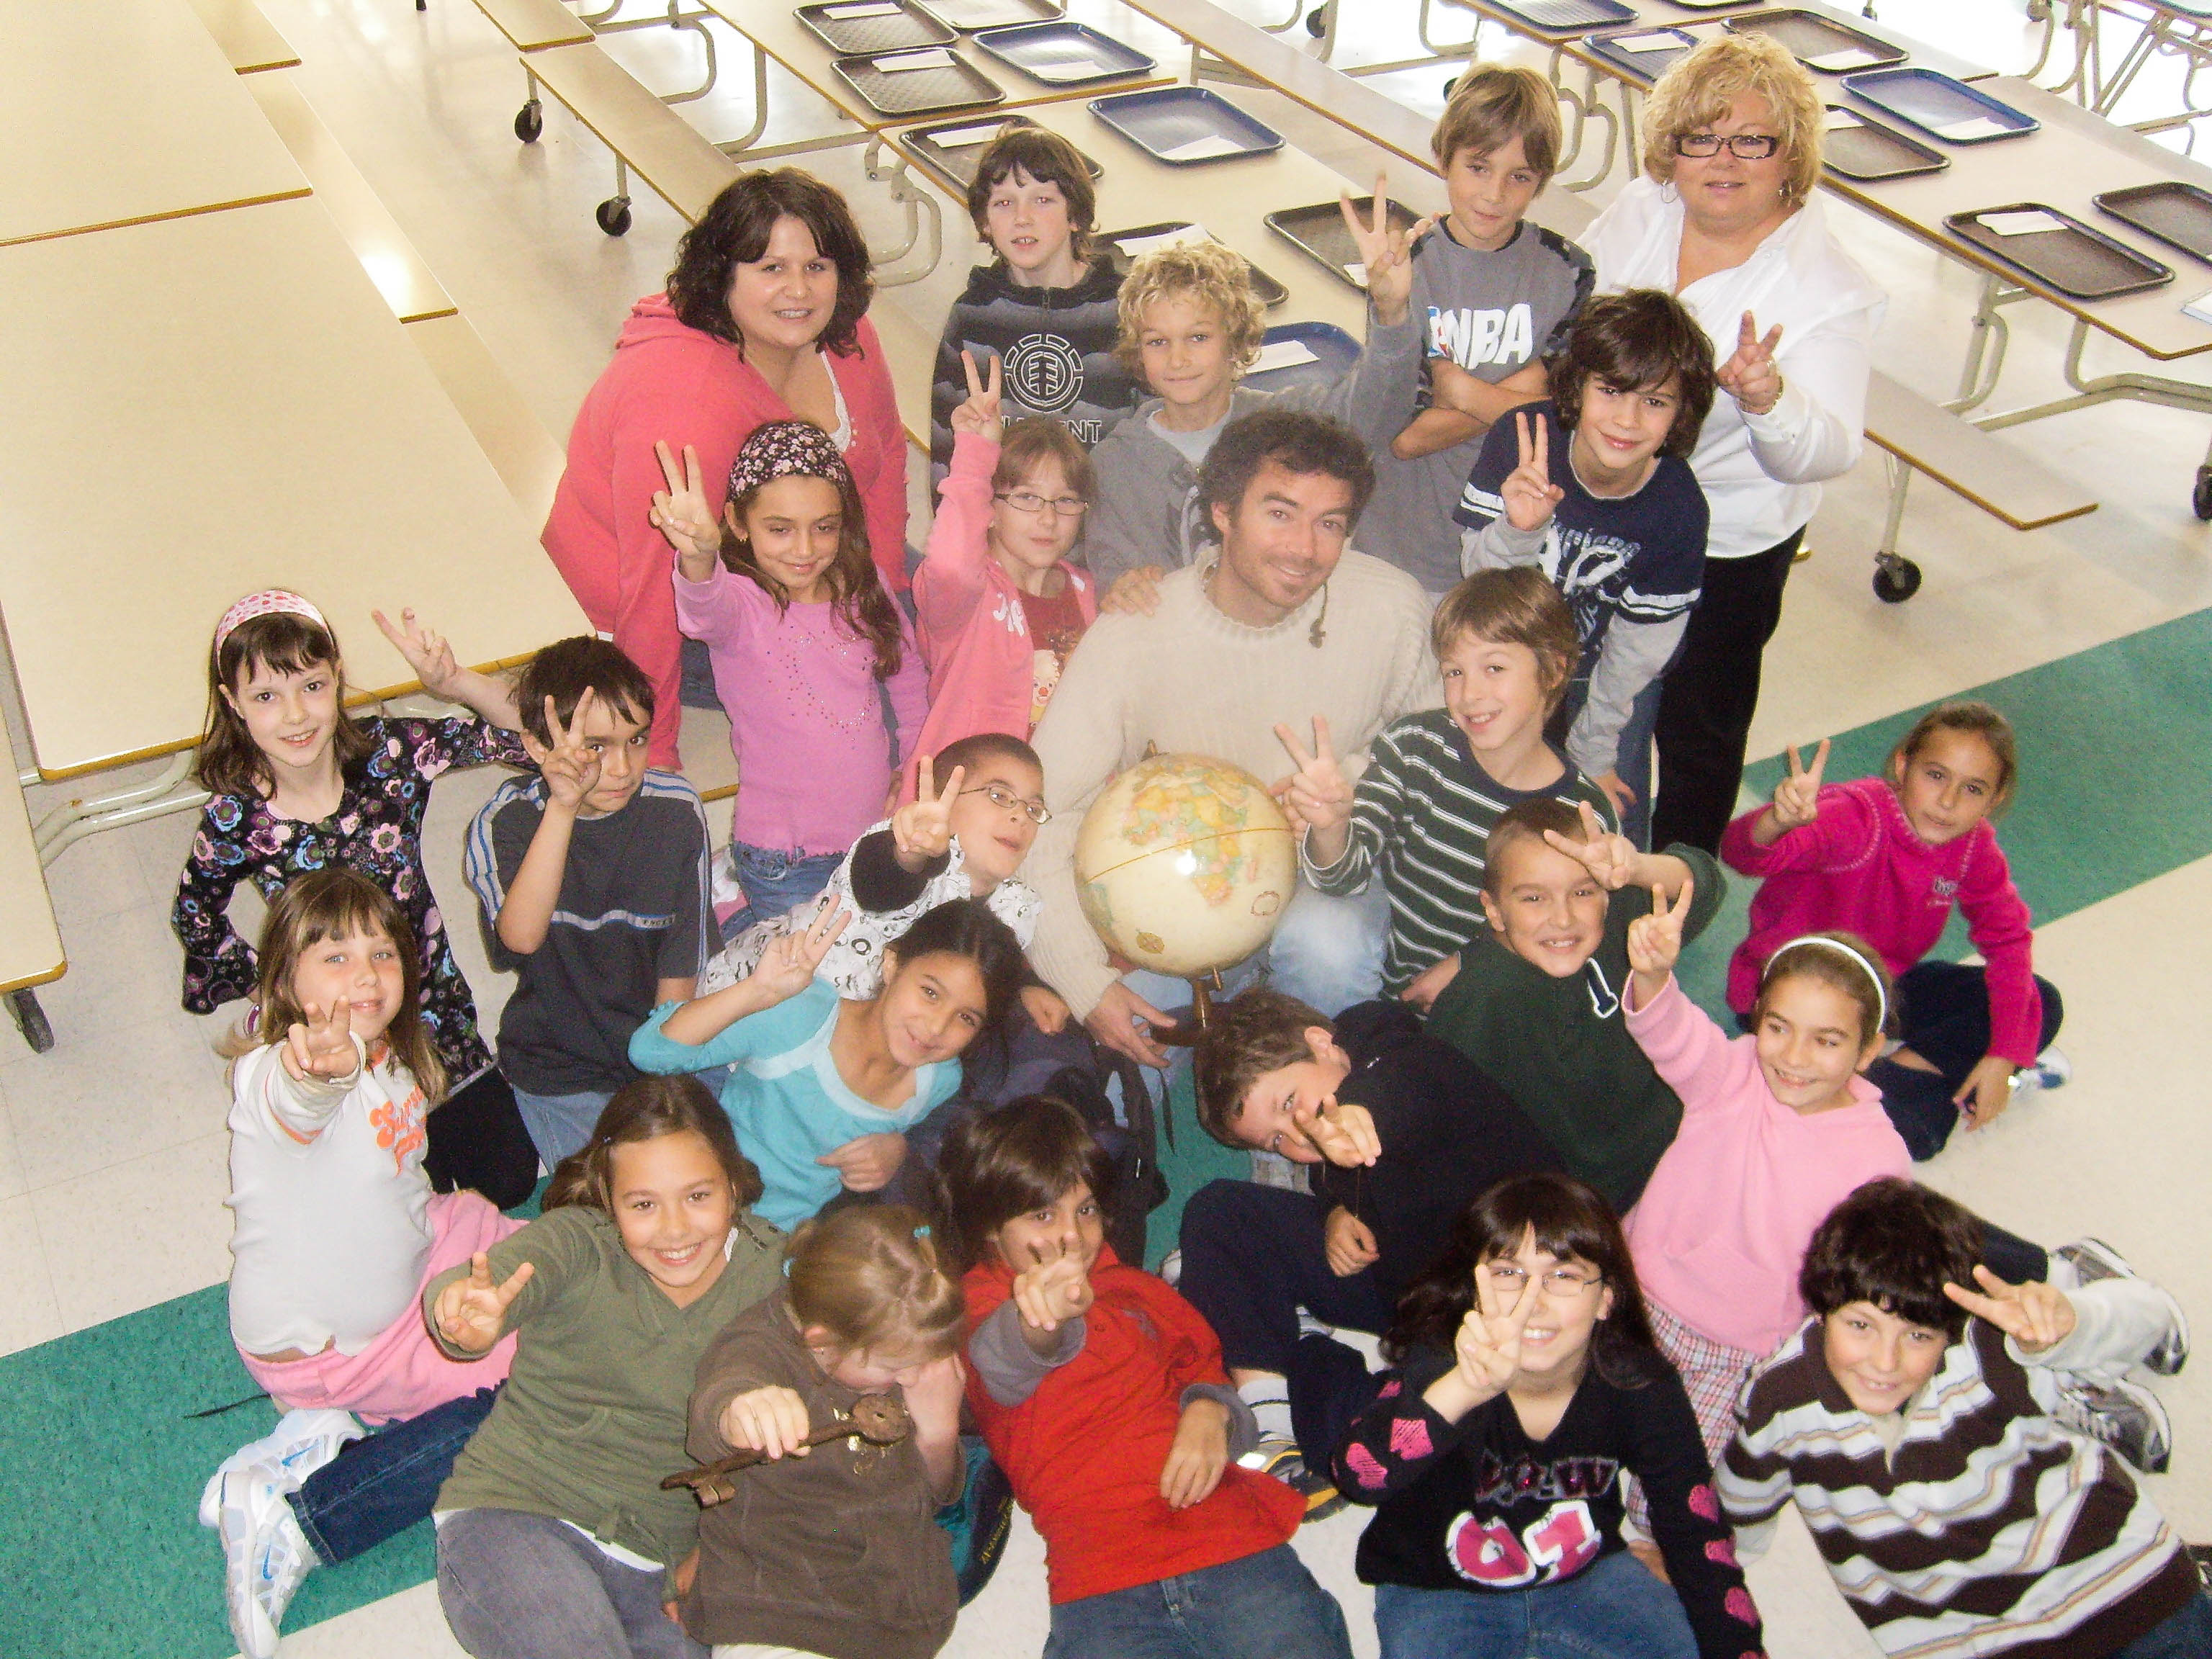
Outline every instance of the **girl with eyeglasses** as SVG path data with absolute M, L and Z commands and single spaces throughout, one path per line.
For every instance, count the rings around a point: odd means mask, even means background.
M 1376 1587 L 1375 1615 L 1383 1659 L 1517 1659 L 1522 1654 L 1565 1652 L 1615 1659 L 1741 1659 L 1762 1650 L 1761 1626 L 1713 1492 L 1710 1464 L 1682 1382 L 1656 1349 L 1621 1224 L 1595 1191 L 1568 1176 L 1540 1173 L 1494 1185 L 1463 1212 L 1443 1252 L 1402 1297 L 1382 1351 L 1394 1365 L 1334 1459 L 1338 1489 L 1353 1502 L 1377 1507 L 1357 1550 L 1358 1577 Z M 1629 1552 L 1621 1528 L 1629 1474 L 1648 1496 L 1666 1583 Z
M 965 351 L 961 356 L 969 395 L 950 416 L 954 437 L 951 461 L 913 589 L 923 654 L 929 665 L 930 709 L 918 750 L 927 756 L 975 732 L 1002 732 L 1026 739 L 1041 719 L 1069 655 L 1097 612 L 1097 583 L 1089 573 L 1068 562 L 1096 495 L 1091 458 L 1059 418 L 1002 419 L 1001 360 L 991 357 L 987 376 Z M 906 793 L 915 785 L 910 764 Z

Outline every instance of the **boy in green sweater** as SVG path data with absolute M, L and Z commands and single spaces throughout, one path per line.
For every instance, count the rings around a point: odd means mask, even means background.
M 1717 863 L 1704 851 L 1679 844 L 1659 854 L 1638 853 L 1624 836 L 1607 832 L 1593 809 L 1542 797 L 1520 801 L 1492 827 L 1480 899 L 1490 928 L 1441 965 L 1428 1030 L 1466 1054 L 1500 1084 L 1559 1152 L 1571 1172 L 1595 1188 L 1620 1213 L 1632 1206 L 1680 1124 L 1682 1106 L 1624 1026 L 1620 998 L 1628 978 L 1626 937 L 1632 921 L 1650 912 L 1656 893 L 1672 902 L 1686 880 L 1694 884 L 1684 939 L 1700 934 L 1718 908 L 1725 884 Z

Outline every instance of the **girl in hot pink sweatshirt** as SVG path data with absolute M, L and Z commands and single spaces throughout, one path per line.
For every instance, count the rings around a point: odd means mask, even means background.
M 985 380 L 969 353 L 962 353 L 970 397 L 951 413 L 954 451 L 924 556 L 912 584 L 922 648 L 930 669 L 930 713 L 916 753 L 934 755 L 961 738 L 997 732 L 1025 739 L 1040 720 L 1068 655 L 1097 614 L 1096 583 L 1088 573 L 1066 563 L 1095 492 L 1090 457 L 1059 420 L 1024 420 L 1007 428 L 1000 416 L 1000 361 L 993 357 Z
M 742 443 L 760 424 L 818 412 L 856 482 L 881 580 L 895 592 L 905 587 L 906 443 L 883 349 L 866 313 L 871 291 L 867 247 L 839 193 L 794 167 L 750 173 L 727 188 L 681 241 L 666 293 L 639 300 L 620 335 L 613 360 L 586 396 L 569 434 L 566 466 L 541 541 L 598 633 L 614 641 L 652 680 L 656 696 L 648 763 L 672 770 L 679 765 L 681 652 L 665 545 L 647 516 L 652 496 L 665 485 L 654 444 L 699 453 L 712 517 L 721 514 L 723 481 Z
M 1751 1008 L 1762 968 L 1781 940 L 1815 928 L 1845 927 L 1869 940 L 1896 977 L 1900 1048 L 1876 1062 L 1869 1075 L 1916 1160 L 1940 1152 L 1962 1112 L 1972 1128 L 1984 1126 L 2006 1108 L 2014 1068 L 2038 1066 L 2037 1080 L 2049 1087 L 2066 1078 L 2065 1061 L 2050 1048 L 2063 1012 L 2057 990 L 2033 973 L 2031 914 L 2013 883 L 1991 821 L 2012 799 L 2018 773 L 2014 735 L 2002 714 L 1979 702 L 1942 705 L 1923 716 L 1893 750 L 1881 775 L 1823 788 L 1820 779 L 1829 746 L 1823 741 L 1808 769 L 1791 750 L 1790 768 L 1771 805 L 1740 817 L 1725 833 L 1721 854 L 1735 870 L 1766 878 L 1750 903 L 1750 932 L 1731 961 L 1728 999 L 1740 1015 Z M 1925 961 L 1957 906 L 1987 967 Z

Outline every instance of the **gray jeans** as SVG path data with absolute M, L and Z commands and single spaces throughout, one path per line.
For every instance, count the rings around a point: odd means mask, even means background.
M 630 1567 L 603 1553 L 587 1537 L 556 1520 L 524 1512 L 484 1508 L 461 1510 L 448 1516 L 437 1529 L 438 1583 L 441 1606 L 456 1640 L 477 1659 L 707 1659 L 708 1649 L 692 1641 L 662 1608 L 661 1574 Z

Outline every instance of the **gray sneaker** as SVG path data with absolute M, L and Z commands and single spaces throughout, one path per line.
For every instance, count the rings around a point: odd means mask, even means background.
M 2054 1417 L 2063 1425 L 2108 1447 L 2139 1471 L 2148 1475 L 2166 1473 L 2172 1448 L 2170 1419 L 2155 1394 L 2124 1378 L 2106 1385 L 2068 1380 Z
M 1284 1483 L 1300 1494 L 1306 1503 L 1305 1522 L 1324 1519 L 1341 1510 L 1346 1505 L 1327 1472 L 1310 1468 L 1295 1441 L 1273 1436 L 1262 1437 L 1255 1450 L 1240 1460 L 1241 1464 Z
M 2142 1278 L 2118 1252 L 2107 1243 L 2093 1237 L 2058 1247 L 2052 1254 L 2071 1264 L 2079 1283 L 2085 1285 L 2113 1279 L 2132 1279 L 2157 1290 L 2169 1305 L 2169 1328 L 2158 1343 L 2138 1360 L 2144 1368 L 2160 1376 L 2177 1376 L 2186 1364 L 2191 1350 L 2190 1326 L 2179 1301 L 2160 1286 Z

